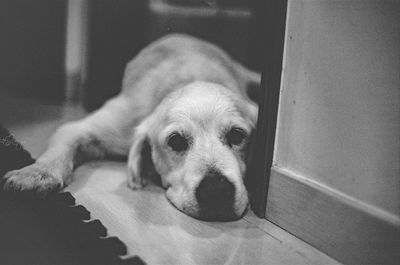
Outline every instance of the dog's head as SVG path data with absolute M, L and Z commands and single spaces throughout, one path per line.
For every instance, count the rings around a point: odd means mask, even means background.
M 132 146 L 129 157 L 129 171 L 132 177 L 137 180 L 143 177 L 144 149 L 150 147 L 151 158 L 155 169 L 161 177 L 162 184 L 166 189 L 167 198 L 176 208 L 193 217 L 205 220 L 233 220 L 239 218 L 246 210 L 248 203 L 248 197 L 244 182 L 246 151 L 250 135 L 255 126 L 257 118 L 257 106 L 245 97 L 216 84 L 201 82 L 196 82 L 174 92 L 164 99 L 154 111 L 142 121 L 135 130 Z

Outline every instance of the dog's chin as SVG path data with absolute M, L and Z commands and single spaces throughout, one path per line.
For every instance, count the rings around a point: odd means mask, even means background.
M 246 209 L 239 215 L 233 212 L 228 211 L 226 212 L 220 212 L 222 211 L 216 212 L 212 212 L 208 211 L 200 210 L 199 213 L 195 218 L 203 221 L 212 222 L 229 222 L 236 221 L 240 219 L 245 215 L 247 211 L 247 206 Z
M 232 210 L 216 211 L 200 209 L 197 207 L 189 204 L 189 205 L 178 207 L 175 203 L 168 199 L 169 201 L 176 209 L 189 216 L 202 221 L 213 222 L 229 222 L 236 221 L 240 219 L 246 214 L 248 210 L 248 206 L 246 205 L 245 209 L 239 214 L 235 213 L 236 212 Z

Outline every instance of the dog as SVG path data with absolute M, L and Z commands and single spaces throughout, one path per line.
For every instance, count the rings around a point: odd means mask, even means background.
M 249 98 L 249 89 L 260 82 L 260 75 L 246 68 L 234 60 L 218 46 L 196 38 L 181 34 L 172 34 L 151 43 L 126 65 L 121 93 L 109 100 L 99 109 L 81 120 L 68 123 L 59 127 L 51 138 L 47 149 L 34 164 L 21 169 L 8 172 L 4 177 L 4 189 L 17 191 L 32 190 L 40 194 L 45 194 L 61 189 L 72 181 L 72 171 L 79 165 L 88 160 L 99 159 L 110 156 L 128 156 L 128 186 L 133 189 L 141 189 L 149 182 L 149 164 L 160 177 L 162 186 L 166 189 L 166 197 L 177 209 L 194 218 L 210 221 L 226 221 L 238 219 L 245 213 L 248 205 L 248 195 L 244 183 L 247 152 L 252 132 L 256 128 L 258 105 Z

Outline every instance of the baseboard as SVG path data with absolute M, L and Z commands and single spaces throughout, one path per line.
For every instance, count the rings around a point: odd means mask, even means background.
M 329 188 L 307 180 L 288 171 L 272 167 L 269 187 L 266 211 L 266 218 L 291 233 L 341 262 L 348 264 L 397 264 L 400 260 L 400 218 L 377 208 L 363 203 Z

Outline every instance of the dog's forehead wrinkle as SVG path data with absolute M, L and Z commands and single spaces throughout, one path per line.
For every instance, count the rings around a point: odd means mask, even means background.
M 173 117 L 172 119 L 176 119 L 187 120 L 197 124 L 203 127 L 208 127 L 217 121 L 224 119 L 224 117 L 233 117 L 241 115 L 233 104 L 222 103 L 216 100 L 205 101 L 199 100 L 194 100 L 191 102 L 185 102 L 185 104 L 177 104 L 175 108 L 170 111 Z
M 217 99 L 232 100 L 231 98 L 234 95 L 230 90 L 223 86 L 218 84 L 207 82 L 196 81 L 177 90 L 172 97 L 184 100 L 189 100 L 193 102 L 197 102 L 199 100 L 213 100 Z

